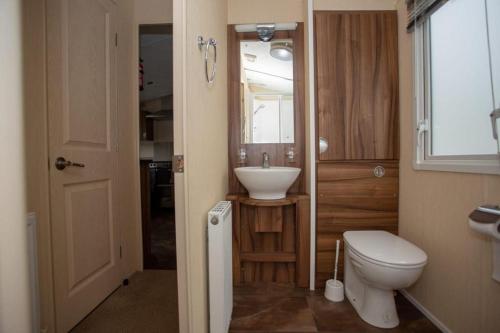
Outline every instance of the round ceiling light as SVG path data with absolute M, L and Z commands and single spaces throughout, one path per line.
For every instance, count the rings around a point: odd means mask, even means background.
M 289 61 L 292 60 L 293 56 L 293 51 L 292 44 L 288 42 L 273 42 L 271 43 L 270 54 L 271 56 L 279 60 L 285 61 Z

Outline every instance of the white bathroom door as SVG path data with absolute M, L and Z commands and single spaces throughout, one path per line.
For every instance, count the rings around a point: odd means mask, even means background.
M 116 44 L 115 5 L 112 0 L 47 0 L 47 66 L 51 220 L 56 322 L 57 332 L 67 332 L 83 318 L 120 285 L 120 251 L 116 204 L 117 139 Z M 71 166 L 68 161 L 79 163 Z M 59 169 L 55 164 L 59 158 Z

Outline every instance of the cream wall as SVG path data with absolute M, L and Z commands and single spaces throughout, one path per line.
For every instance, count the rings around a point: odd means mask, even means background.
M 135 20 L 137 24 L 154 24 L 173 23 L 173 0 L 134 0 L 134 12 Z
M 37 213 L 38 225 L 39 277 L 40 287 L 41 327 L 52 333 L 54 329 L 53 279 L 52 274 L 49 203 L 49 186 L 47 162 L 47 125 L 45 59 L 45 0 L 26 0 L 23 7 L 24 25 L 23 41 L 25 50 L 23 61 L 25 89 L 25 130 L 27 210 Z M 121 0 L 118 6 L 118 29 L 119 36 L 118 59 L 118 107 L 119 147 L 118 162 L 121 167 L 118 173 L 118 195 L 121 203 L 117 215 L 120 222 L 120 231 L 123 247 L 122 273 L 125 278 L 141 268 L 142 259 L 140 251 L 141 241 L 137 218 L 139 209 L 134 194 L 138 189 L 134 183 L 128 180 L 133 179 L 135 170 L 133 167 L 135 152 L 134 148 L 135 132 L 133 128 L 133 96 L 130 92 L 136 82 L 136 66 L 132 68 L 131 63 L 136 60 L 132 56 L 134 5 L 133 0 Z
M 218 201 L 224 200 L 228 187 L 228 159 L 227 91 L 227 0 L 190 0 L 185 3 L 185 27 L 174 26 L 174 37 L 176 29 L 185 29 L 185 40 L 184 87 L 183 97 L 184 105 L 184 138 L 186 207 L 187 257 L 189 296 L 190 332 L 202 333 L 207 331 L 208 320 L 207 289 L 206 231 L 207 227 L 207 213 Z M 205 77 L 203 55 L 198 48 L 196 41 L 198 35 L 208 38 L 213 36 L 217 41 L 217 75 L 214 85 L 206 84 Z M 173 58 L 179 61 L 173 67 L 180 66 L 183 59 Z
M 0 193 L 0 332 L 31 332 L 30 302 L 27 255 L 27 238 L 24 171 L 25 169 L 23 127 L 23 103 L 22 58 L 23 54 L 22 43 L 21 0 L 5 0 L 0 2 L 0 56 L 0 105 L 1 114 L 0 129 L 0 150 L 1 154 L 0 175 L 0 182 L 2 189 Z
M 477 206 L 484 203 L 500 204 L 500 177 L 472 174 L 441 172 L 415 171 L 412 167 L 413 150 L 412 93 L 412 35 L 406 33 L 405 27 L 406 13 L 404 1 L 400 1 L 399 9 L 400 87 L 401 137 L 400 185 L 400 216 L 399 225 L 400 235 L 422 248 L 428 255 L 429 261 L 420 280 L 409 290 L 410 294 L 450 329 L 456 333 L 483 332 L 498 332 L 500 325 L 500 284 L 491 279 L 492 267 L 492 251 L 490 242 L 484 237 L 471 230 L 467 223 L 467 216 Z
M 228 13 L 227 20 L 228 24 L 257 23 L 273 23 L 296 22 L 303 22 L 306 14 L 304 3 L 307 0 L 254 0 L 250 1 L 246 0 L 227 0 Z

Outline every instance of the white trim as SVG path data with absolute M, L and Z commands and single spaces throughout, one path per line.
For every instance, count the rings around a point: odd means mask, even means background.
M 190 236 L 188 218 L 188 204 L 187 167 L 184 173 L 174 173 L 174 179 L 175 189 L 174 193 L 175 197 L 176 243 L 178 300 L 179 333 L 185 333 L 191 332 L 193 325 L 192 285 L 190 268 L 192 267 L 190 248 Z M 187 6 L 186 1 L 180 0 L 173 0 L 173 64 L 174 96 L 174 155 L 184 155 L 184 162 L 187 163 L 187 156 L 186 137 L 187 133 L 186 126 L 187 84 L 186 80 L 187 74 Z
M 411 303 L 424 314 L 424 316 L 428 319 L 439 329 L 444 333 L 452 333 L 454 332 L 450 329 L 435 316 L 426 308 L 413 297 L 407 290 L 403 289 L 398 291 Z
M 446 172 L 457 172 L 468 173 L 483 174 L 500 175 L 500 158 L 497 160 L 426 160 L 420 161 L 414 160 L 413 167 L 416 170 L 441 171 Z
M 310 163 L 309 167 L 310 171 L 310 290 L 315 290 L 316 245 L 316 140 L 315 117 L 315 95 L 314 62 L 314 29 L 313 20 L 314 0 L 308 0 L 307 4 L 308 44 L 308 60 L 309 102 L 309 125 L 310 135 L 309 139 L 310 153 Z

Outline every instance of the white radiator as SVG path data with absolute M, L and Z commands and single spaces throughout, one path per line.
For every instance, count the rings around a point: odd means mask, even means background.
M 208 213 L 208 256 L 209 278 L 209 311 L 210 333 L 228 333 L 233 307 L 232 255 L 232 221 L 231 202 L 227 201 L 221 201 Z

